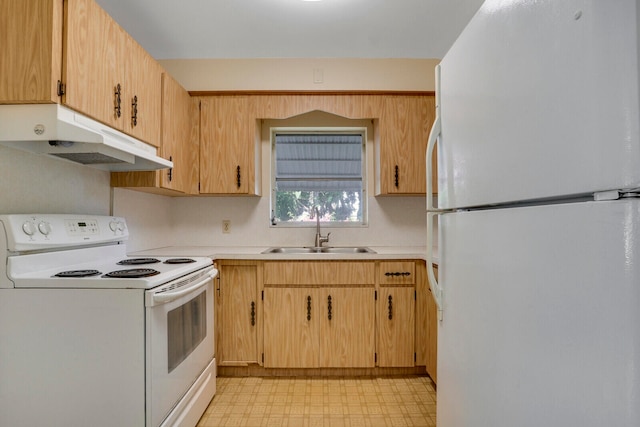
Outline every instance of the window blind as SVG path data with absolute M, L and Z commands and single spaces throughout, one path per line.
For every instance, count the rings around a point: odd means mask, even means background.
M 275 145 L 276 189 L 280 191 L 362 191 L 362 134 L 288 134 L 275 134 Z

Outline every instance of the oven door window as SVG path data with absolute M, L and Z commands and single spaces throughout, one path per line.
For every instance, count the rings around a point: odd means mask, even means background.
M 206 309 L 206 295 L 204 292 L 189 301 L 167 313 L 168 341 L 167 349 L 168 363 L 168 373 L 170 373 L 186 359 L 205 338 L 207 334 Z

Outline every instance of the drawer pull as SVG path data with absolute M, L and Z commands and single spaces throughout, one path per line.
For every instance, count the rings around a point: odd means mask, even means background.
M 251 326 L 255 326 L 255 313 L 256 315 L 255 308 L 255 303 L 253 300 L 251 303 L 251 313 L 250 311 L 251 317 Z
M 390 276 L 409 276 L 412 274 L 409 272 L 385 272 L 385 276 L 389 277 Z

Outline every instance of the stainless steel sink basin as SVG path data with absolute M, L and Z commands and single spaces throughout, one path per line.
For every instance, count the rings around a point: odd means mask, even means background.
M 368 254 L 375 254 L 376 252 L 369 248 L 360 246 L 356 247 L 273 247 L 261 252 L 264 254 Z

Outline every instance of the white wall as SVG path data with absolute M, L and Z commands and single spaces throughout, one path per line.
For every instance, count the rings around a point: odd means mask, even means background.
M 189 91 L 226 91 L 230 90 L 269 91 L 289 90 L 304 91 L 435 91 L 435 66 L 439 63 L 439 59 L 413 59 L 391 58 L 382 59 L 364 58 L 256 58 L 254 59 L 215 59 L 163 60 L 159 61 L 168 72 Z M 322 74 L 322 82 L 317 81 L 318 73 Z
M 0 145 L 0 214 L 17 213 L 76 213 L 108 215 L 110 211 L 110 198 L 109 173 L 82 165 L 30 153 Z

